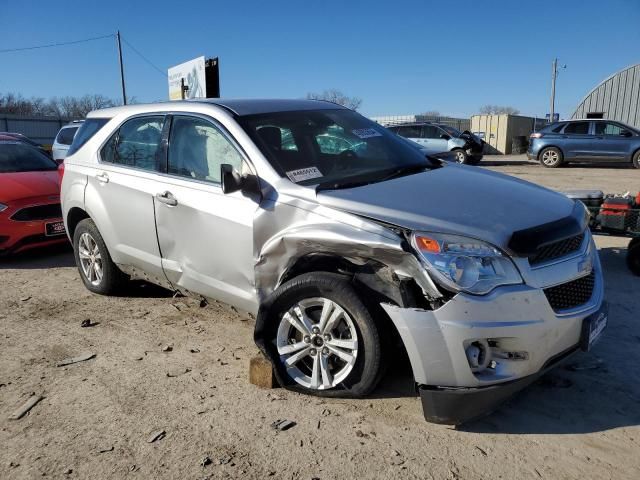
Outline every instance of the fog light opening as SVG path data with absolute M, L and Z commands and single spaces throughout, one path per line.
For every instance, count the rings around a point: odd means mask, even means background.
M 470 368 L 472 372 L 477 373 L 481 372 L 488 368 L 492 360 L 492 355 L 491 348 L 487 340 L 482 339 L 480 340 L 475 340 L 466 347 L 465 351 Z

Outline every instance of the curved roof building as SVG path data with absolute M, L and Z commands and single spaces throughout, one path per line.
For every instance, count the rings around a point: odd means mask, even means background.
M 577 107 L 571 118 L 601 118 L 615 120 L 640 128 L 640 63 L 626 68 L 612 75 L 603 81 L 587 94 Z

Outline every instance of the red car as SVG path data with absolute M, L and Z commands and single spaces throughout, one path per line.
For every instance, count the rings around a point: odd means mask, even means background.
M 35 148 L 18 141 L 0 140 L 0 255 L 48 245 L 68 242 L 61 213 L 60 196 L 60 185 L 61 175 L 55 162 Z

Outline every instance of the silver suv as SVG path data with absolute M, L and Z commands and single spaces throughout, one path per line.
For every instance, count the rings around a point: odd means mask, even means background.
M 584 207 L 562 195 L 503 175 L 430 159 L 396 135 L 351 110 L 325 102 L 305 100 L 200 100 L 114 108 L 91 112 L 77 134 L 66 161 L 62 187 L 63 214 L 83 283 L 94 293 L 111 294 L 125 288 L 130 277 L 142 278 L 185 294 L 217 299 L 256 315 L 255 342 L 272 363 L 278 381 L 288 388 L 324 396 L 365 396 L 375 388 L 391 358 L 407 352 L 428 421 L 455 424 L 484 413 L 577 349 L 590 349 L 607 323 L 601 268 Z

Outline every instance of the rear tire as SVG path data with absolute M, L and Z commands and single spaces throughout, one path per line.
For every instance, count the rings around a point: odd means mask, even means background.
M 638 150 L 633 156 L 632 160 L 633 164 L 634 167 L 640 169 L 640 150 Z
M 102 237 L 92 219 L 88 218 L 79 222 L 75 229 L 73 238 L 74 256 L 81 278 L 86 288 L 92 292 L 103 295 L 111 295 L 121 290 L 128 280 L 127 276 L 118 268 L 112 260 Z
M 267 314 L 266 340 L 279 374 L 287 388 L 309 394 L 328 397 L 363 397 L 370 393 L 379 382 L 382 375 L 382 345 L 378 326 L 347 278 L 338 274 L 322 272 L 314 272 L 301 275 L 282 285 L 276 292 Z
M 563 155 L 561 150 L 555 147 L 547 147 L 540 152 L 539 157 L 540 162 L 544 167 L 551 168 L 556 168 L 562 165 L 563 161 Z

